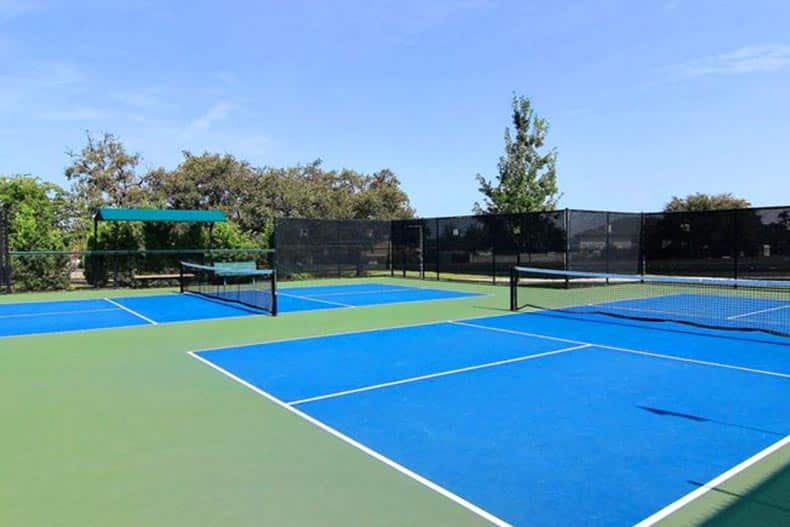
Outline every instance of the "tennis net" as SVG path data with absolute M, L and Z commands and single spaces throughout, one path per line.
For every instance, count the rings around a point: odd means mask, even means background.
M 212 266 L 202 265 L 186 262 L 180 262 L 180 285 L 182 293 L 191 293 L 218 300 L 240 304 L 260 310 L 275 316 L 277 312 L 276 272 L 272 269 L 257 269 L 255 262 L 238 262 L 216 263 Z
M 755 331 L 790 337 L 790 281 L 733 279 L 698 277 L 596 273 L 524 267 L 514 267 L 511 272 L 510 285 L 510 308 L 514 311 L 525 308 L 548 309 L 565 313 L 603 315 L 617 318 L 656 322 L 671 322 L 706 328 L 732 330 Z M 567 289 L 573 292 L 559 292 Z

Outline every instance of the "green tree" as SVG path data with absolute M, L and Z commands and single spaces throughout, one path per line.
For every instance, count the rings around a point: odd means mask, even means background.
M 215 209 L 222 210 L 230 220 L 244 232 L 266 241 L 269 233 L 267 218 L 271 215 L 266 200 L 262 198 L 266 191 L 260 171 L 229 154 L 220 155 L 206 152 L 198 155 L 185 151 L 182 162 L 172 171 L 160 168 L 150 171 L 146 178 L 150 187 L 153 201 L 163 207 L 185 209 Z
M 371 174 L 362 174 L 352 170 L 324 170 L 320 159 L 307 164 L 283 168 L 255 168 L 233 156 L 208 153 L 196 155 L 184 151 L 184 158 L 177 168 L 171 171 L 161 168 L 150 171 L 146 179 L 152 192 L 152 200 L 159 205 L 176 208 L 214 208 L 223 210 L 240 231 L 263 246 L 267 244 L 277 217 L 292 217 L 338 219 L 381 219 L 412 217 L 414 212 L 396 176 L 387 169 Z
M 498 175 L 495 182 L 488 180 L 478 173 L 476 177 L 480 192 L 485 196 L 483 204 L 475 203 L 474 209 L 477 214 L 487 213 L 502 214 L 550 210 L 555 208 L 561 195 L 558 188 L 556 170 L 557 149 L 543 150 L 549 127 L 548 121 L 536 114 L 529 99 L 514 94 L 512 102 L 512 120 L 515 132 L 515 138 L 508 127 L 505 132 L 505 153 L 500 159 L 498 165 Z
M 129 154 L 119 139 L 111 134 L 105 133 L 98 137 L 86 131 L 87 143 L 79 152 L 72 151 L 67 152 L 72 162 L 65 170 L 65 177 L 72 184 L 71 193 L 71 208 L 75 218 L 70 227 L 76 238 L 83 240 L 91 236 L 92 223 L 91 218 L 95 210 L 100 207 L 139 207 L 148 203 L 150 197 L 145 178 L 138 175 L 136 171 L 141 159 L 140 154 Z M 119 248 L 130 243 L 128 239 L 129 229 L 108 229 L 105 234 L 106 238 L 98 245 L 112 248 Z M 112 236 L 114 232 L 124 239 L 119 241 L 116 247 Z M 139 245 L 140 239 L 133 243 Z
M 86 132 L 87 144 L 78 152 L 70 151 L 71 164 L 65 169 L 65 176 L 73 185 L 72 191 L 84 206 L 90 210 L 103 206 L 120 207 L 135 207 L 143 205 L 147 200 L 148 195 L 145 186 L 145 180 L 137 175 L 136 170 L 141 160 L 141 155 L 128 153 L 122 143 L 113 135 L 106 132 L 99 139 L 90 132 Z
M 68 198 L 66 192 L 57 185 L 42 181 L 30 175 L 0 176 L 0 202 L 10 205 L 9 230 L 9 248 L 14 251 L 62 251 L 67 248 L 68 236 L 67 232 Z M 37 290 L 67 288 L 69 283 L 70 261 L 66 255 L 27 255 L 14 257 L 12 263 L 15 289 L 20 290 Z
M 355 195 L 352 203 L 353 209 L 353 217 L 357 219 L 406 219 L 414 217 L 415 212 L 411 205 L 407 194 L 401 189 L 399 180 L 389 169 L 384 169 L 370 175 L 363 177 L 359 190 Z
M 673 196 L 671 200 L 663 207 L 665 212 L 693 211 L 716 210 L 748 208 L 752 205 L 748 200 L 736 197 L 730 193 L 712 194 L 696 193 L 683 197 Z

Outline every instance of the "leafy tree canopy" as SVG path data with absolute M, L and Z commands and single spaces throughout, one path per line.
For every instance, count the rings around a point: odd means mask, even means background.
M 57 185 L 43 181 L 29 175 L 0 177 L 0 202 L 13 205 L 10 209 L 9 248 L 17 251 L 42 249 L 59 250 L 67 250 L 69 243 L 68 216 L 70 211 L 65 191 Z M 43 258 L 24 258 L 15 260 L 15 285 L 18 290 L 37 290 L 62 288 L 68 285 L 68 260 L 63 256 L 50 256 Z
M 696 193 L 683 197 L 673 196 L 671 200 L 664 206 L 664 212 L 693 211 L 714 210 L 735 209 L 751 207 L 751 203 L 747 199 L 737 198 L 730 193 L 714 194 Z
M 548 121 L 536 114 L 529 99 L 514 94 L 512 102 L 512 120 L 515 133 L 515 138 L 508 127 L 505 132 L 505 154 L 499 159 L 497 181 L 491 181 L 478 174 L 476 178 L 480 191 L 484 196 L 484 204 L 474 203 L 475 214 L 487 213 L 502 214 L 549 210 L 556 208 L 560 196 L 557 182 L 556 165 L 557 153 L 556 149 L 543 150 L 549 127 Z
M 129 154 L 122 143 L 113 135 L 106 132 L 99 139 L 90 132 L 86 132 L 87 143 L 79 152 L 69 151 L 68 154 L 72 162 L 65 170 L 66 179 L 72 183 L 72 191 L 80 203 L 90 210 L 103 206 L 120 207 L 136 207 L 145 204 L 147 196 L 144 179 L 137 176 L 136 169 L 141 159 L 140 154 Z

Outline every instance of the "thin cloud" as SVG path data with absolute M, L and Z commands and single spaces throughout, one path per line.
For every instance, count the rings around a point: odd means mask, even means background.
M 774 45 L 750 46 L 740 48 L 733 51 L 717 55 L 705 57 L 681 64 L 661 68 L 659 72 L 675 74 L 687 77 L 696 77 L 712 75 L 738 75 L 756 73 L 774 72 L 790 68 L 790 45 L 778 44 Z
M 205 114 L 191 122 L 188 127 L 188 131 L 204 131 L 210 129 L 213 124 L 226 118 L 232 109 L 232 105 L 227 102 L 223 101 L 210 108 Z

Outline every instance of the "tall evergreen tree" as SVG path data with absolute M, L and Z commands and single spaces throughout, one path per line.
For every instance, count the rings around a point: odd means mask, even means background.
M 549 127 L 548 121 L 536 115 L 529 98 L 514 94 L 512 102 L 512 118 L 515 134 L 515 138 L 508 127 L 505 132 L 505 153 L 500 159 L 498 165 L 499 173 L 495 181 L 488 180 L 478 173 L 476 177 L 480 191 L 485 197 L 483 204 L 475 203 L 474 209 L 476 213 L 518 213 L 555 209 L 561 195 L 558 188 L 556 170 L 557 151 L 553 148 L 543 152 Z

